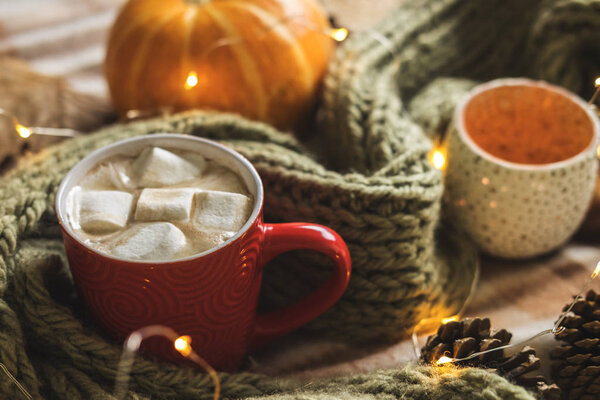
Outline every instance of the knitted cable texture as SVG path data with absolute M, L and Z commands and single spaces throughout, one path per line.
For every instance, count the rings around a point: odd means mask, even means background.
M 35 398 L 110 399 L 121 347 L 100 335 L 77 300 L 68 271 L 53 208 L 56 189 L 69 169 L 92 150 L 131 136 L 161 132 L 187 133 L 221 141 L 245 155 L 257 168 L 265 184 L 265 218 L 272 221 L 309 221 L 331 226 L 346 239 L 353 259 L 353 275 L 347 293 L 333 309 L 304 328 L 308 330 L 349 340 L 398 339 L 421 319 L 430 315 L 445 316 L 457 311 L 465 300 L 475 276 L 477 256 L 469 243 L 445 230 L 438 230 L 442 185 L 441 174 L 430 167 L 426 156 L 431 145 L 424 130 L 444 129 L 456 100 L 477 80 L 510 75 L 522 75 L 545 79 L 580 92 L 600 69 L 600 0 L 529 1 L 515 0 L 426 0 L 399 10 L 370 31 L 355 35 L 340 48 L 326 80 L 322 112 L 325 127 L 321 133 L 324 163 L 319 163 L 298 141 L 267 126 L 229 115 L 206 113 L 189 113 L 164 119 L 109 127 L 94 134 L 73 140 L 29 158 L 0 181 L 0 360 Z M 329 379 L 302 386 L 298 382 L 246 373 L 221 374 L 224 398 L 337 398 L 363 398 L 468 399 L 531 398 L 527 393 L 490 373 L 478 370 L 449 370 L 418 366 L 348 378 Z M 213 395 L 209 377 L 179 366 L 160 364 L 149 358 L 140 358 L 133 367 L 128 399 L 204 399 Z M 314 289 L 330 270 L 330 265 L 314 255 L 295 253 L 279 258 L 265 268 L 261 308 L 277 308 Z M 0 397 L 20 399 L 16 386 L 0 373 Z

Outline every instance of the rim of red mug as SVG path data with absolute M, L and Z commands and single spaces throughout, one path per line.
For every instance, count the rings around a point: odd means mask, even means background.
M 471 90 L 459 104 L 454 113 L 454 120 L 456 124 L 456 129 L 461 139 L 471 150 L 481 157 L 491 162 L 506 168 L 510 169 L 526 171 L 549 171 L 563 168 L 575 163 L 585 158 L 591 150 L 597 154 L 600 143 L 600 121 L 591 108 L 585 101 L 575 94 L 563 88 L 544 81 L 540 81 L 527 78 L 500 78 L 478 85 Z M 588 146 L 575 155 L 566 159 L 551 163 L 541 164 L 527 164 L 508 161 L 493 155 L 483 149 L 473 141 L 473 140 L 466 132 L 464 119 L 465 115 L 464 110 L 468 104 L 473 98 L 482 93 L 491 89 L 508 86 L 525 86 L 542 88 L 564 96 L 566 98 L 578 106 L 585 112 L 592 124 L 592 137 Z
M 157 133 L 138 136 L 118 141 L 95 150 L 76 163 L 64 177 L 56 193 L 55 210 L 59 224 L 71 238 L 92 252 L 106 258 L 136 264 L 145 265 L 149 263 L 156 264 L 169 264 L 193 260 L 215 252 L 227 246 L 242 236 L 253 225 L 259 214 L 262 207 L 264 196 L 264 190 L 262 182 L 258 173 L 252 164 L 241 154 L 230 148 L 212 140 L 184 134 L 168 133 Z M 224 242 L 207 250 L 185 257 L 166 260 L 139 260 L 117 257 L 94 248 L 84 242 L 74 233 L 69 222 L 65 208 L 66 198 L 69 192 L 79 181 L 74 182 L 74 177 L 78 170 L 85 169 L 82 176 L 101 161 L 108 158 L 119 154 L 118 150 L 127 144 L 134 142 L 146 143 L 148 145 L 154 142 L 163 140 L 190 141 L 190 140 L 210 146 L 235 159 L 249 171 L 256 187 L 253 210 L 246 222 L 235 235 Z M 223 161 L 220 158 L 217 162 Z

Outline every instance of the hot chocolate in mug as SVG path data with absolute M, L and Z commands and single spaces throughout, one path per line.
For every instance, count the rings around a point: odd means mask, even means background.
M 247 351 L 294 330 L 326 311 L 340 298 L 348 285 L 351 269 L 350 257 L 346 244 L 336 232 L 324 226 L 307 223 L 268 224 L 263 221 L 263 184 L 257 172 L 247 159 L 236 152 L 213 141 L 186 135 L 170 134 L 151 134 L 121 141 L 95 151 L 76 164 L 61 183 L 56 196 L 56 212 L 61 228 L 71 271 L 80 297 L 96 321 L 112 336 L 122 340 L 132 332 L 145 326 L 157 324 L 168 326 L 180 334 L 190 336 L 192 348 L 216 369 L 232 371 L 238 367 Z M 103 252 L 84 242 L 75 232 L 69 221 L 66 200 L 71 190 L 99 163 L 118 155 L 133 157 L 149 146 L 153 146 L 195 153 L 228 167 L 242 179 L 253 199 L 252 211 L 247 221 L 235 235 L 213 248 L 184 258 L 165 261 L 124 259 Z M 331 277 L 315 292 L 291 306 L 257 316 L 257 305 L 264 265 L 277 255 L 287 251 L 300 249 L 315 250 L 331 258 L 334 267 Z M 153 340 L 146 344 L 146 350 L 165 360 L 182 360 L 168 340 Z

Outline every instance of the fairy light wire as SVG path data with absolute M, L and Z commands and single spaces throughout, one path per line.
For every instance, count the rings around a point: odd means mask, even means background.
M 29 127 L 21 124 L 16 116 L 12 113 L 5 109 L 0 108 L 0 116 L 10 120 L 14 130 L 21 138 L 26 139 L 33 135 L 37 135 L 61 137 L 75 137 L 81 134 L 77 131 L 72 129 L 64 128 L 36 127 Z
M 131 370 L 137 353 L 141 345 L 144 340 L 154 336 L 162 336 L 169 340 L 180 354 L 203 368 L 209 375 L 213 381 L 214 389 L 213 400 L 218 400 L 220 396 L 221 387 L 218 375 L 214 368 L 195 352 L 191 345 L 191 338 L 188 336 L 180 336 L 172 329 L 168 327 L 160 325 L 151 325 L 139 329 L 131 333 L 126 339 L 123 345 L 123 351 L 118 366 L 113 393 L 117 399 L 121 399 L 126 396 L 129 383 Z
M 553 329 L 547 329 L 519 342 L 505 345 L 491 349 L 483 351 L 473 353 L 468 356 L 461 358 L 454 358 L 446 356 L 445 355 L 441 357 L 436 362 L 437 365 L 467 361 L 477 357 L 497 351 L 515 347 L 521 346 L 537 338 L 553 332 Z
M 26 128 L 31 134 L 38 135 L 47 136 L 62 137 L 66 137 L 71 138 L 79 136 L 80 133 L 78 131 L 66 128 L 60 128 L 38 127 L 26 127 L 22 126 L 16 129 Z
M 17 387 L 28 400 L 32 400 L 33 398 L 31 395 L 24 387 L 14 376 L 7 368 L 4 364 L 0 362 L 0 368 Z
M 370 30 L 365 31 L 365 33 L 383 47 L 392 57 L 392 58 L 396 58 L 396 55 L 393 42 L 385 36 L 379 32 L 375 30 L 370 29 Z
M 600 275 L 600 262 L 598 262 L 594 270 L 587 280 L 580 292 L 576 295 L 570 305 L 561 315 L 557 321 L 552 329 L 552 333 L 556 335 L 557 334 L 563 331 L 565 327 L 561 325 L 565 318 L 571 311 L 577 302 L 582 296 L 589 288 L 594 280 Z
M 509 344 L 491 349 L 470 354 L 468 357 L 458 358 L 449 357 L 444 354 L 439 359 L 435 361 L 435 365 L 439 365 L 470 360 L 479 356 L 493 352 L 515 347 L 521 346 L 539 337 L 550 333 L 555 336 L 561 333 L 566 328 L 561 325 L 564 320 L 571 311 L 577 302 L 590 287 L 592 283 L 600 274 L 600 262 L 598 262 L 595 268 L 586 281 L 579 293 L 575 296 L 573 300 L 563 313 L 562 312 L 558 319 L 551 329 L 547 329 L 519 342 L 513 344 Z

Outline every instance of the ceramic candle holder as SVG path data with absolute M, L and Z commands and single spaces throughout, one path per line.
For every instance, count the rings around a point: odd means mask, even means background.
M 597 152 L 600 130 L 598 118 L 584 101 L 565 90 L 549 84 L 525 79 L 500 79 L 478 86 L 470 92 L 457 108 L 447 138 L 446 188 L 444 205 L 448 217 L 463 230 L 488 254 L 506 258 L 528 258 L 548 252 L 561 246 L 570 238 L 582 222 L 591 201 L 597 176 L 598 163 Z M 529 164 L 507 161 L 493 155 L 476 144 L 466 129 L 465 109 L 477 96 L 500 87 L 524 87 L 540 88 L 563 96 L 577 108 L 581 108 L 589 120 L 590 142 L 584 149 L 575 155 L 560 161 L 542 164 Z M 568 128 L 563 135 L 571 134 Z

